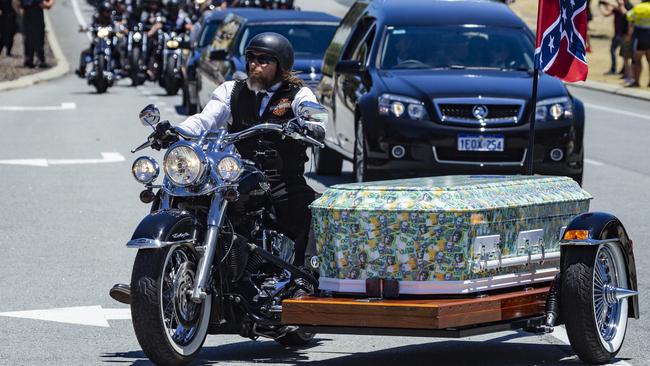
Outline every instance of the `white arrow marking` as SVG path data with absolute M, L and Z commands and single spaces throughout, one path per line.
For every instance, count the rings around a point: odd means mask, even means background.
M 83 306 L 79 307 L 75 307 L 22 311 L 0 313 L 0 317 L 6 317 L 30 319 L 80 325 L 103 327 L 110 327 L 108 320 L 127 320 L 131 318 L 130 312 L 130 308 L 124 308 L 104 309 L 100 306 Z
M 76 103 L 65 102 L 60 104 L 60 106 L 0 106 L 0 111 L 45 111 L 66 110 L 72 110 L 76 109 Z
M 30 166 L 47 167 L 51 165 L 63 165 L 86 164 L 91 164 L 112 163 L 125 161 L 125 158 L 120 153 L 114 152 L 101 152 L 102 158 L 100 159 L 22 159 L 0 160 L 0 164 L 11 165 L 23 165 Z

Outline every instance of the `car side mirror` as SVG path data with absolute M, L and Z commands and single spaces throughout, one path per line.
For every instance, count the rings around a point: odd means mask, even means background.
M 214 49 L 209 52 L 209 59 L 212 61 L 222 61 L 226 59 L 227 53 L 225 49 Z
M 343 60 L 338 62 L 335 66 L 335 72 L 343 74 L 360 74 L 362 67 L 361 62 L 357 60 Z

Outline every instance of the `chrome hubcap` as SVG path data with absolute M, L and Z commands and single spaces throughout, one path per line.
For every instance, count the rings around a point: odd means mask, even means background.
M 622 314 L 621 307 L 625 298 L 636 294 L 636 292 L 620 287 L 628 285 L 621 280 L 621 272 L 624 268 L 619 268 L 620 261 L 617 261 L 616 254 L 610 246 L 604 245 L 598 249 L 595 261 L 593 281 L 594 311 L 597 326 L 603 341 L 608 342 L 612 341 L 617 334 L 622 317 L 627 317 L 627 314 Z

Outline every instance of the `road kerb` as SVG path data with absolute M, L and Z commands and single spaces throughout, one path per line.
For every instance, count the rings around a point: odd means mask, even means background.
M 643 90 L 636 89 L 622 86 L 618 85 L 614 85 L 601 82 L 591 81 L 585 81 L 587 82 L 567 83 L 566 85 L 574 87 L 595 90 L 623 96 L 646 100 L 650 100 L 650 92 Z
M 69 69 L 69 65 L 62 51 L 55 33 L 54 28 L 50 19 L 48 12 L 45 12 L 45 19 L 47 39 L 57 62 L 56 66 L 47 70 L 33 74 L 24 76 L 14 80 L 0 82 L 0 91 L 1 91 L 25 87 L 48 80 L 54 79 L 67 73 Z

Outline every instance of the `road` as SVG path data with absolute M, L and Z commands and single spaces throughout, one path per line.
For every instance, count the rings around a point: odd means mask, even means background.
M 128 316 L 128 308 L 111 300 L 106 292 L 115 282 L 128 282 L 135 252 L 124 247 L 135 226 L 149 209 L 137 200 L 141 187 L 131 178 L 130 167 L 134 156 L 128 151 L 143 141 L 150 131 L 137 120 L 138 111 L 148 103 L 158 103 L 165 118 L 177 123 L 184 118 L 177 111 L 181 96 L 166 97 L 163 90 L 152 83 L 134 89 L 123 80 L 101 97 L 72 73 L 61 78 L 28 88 L 0 93 L 0 200 L 3 204 L 0 213 L 0 312 L 0 365 L 95 365 L 113 363 L 136 365 L 149 365 L 136 340 Z M 572 87 L 572 92 L 585 102 L 587 109 L 585 189 L 595 196 L 590 208 L 615 213 L 622 221 L 635 242 L 642 318 L 630 321 L 625 344 L 615 364 L 650 365 L 645 345 L 650 323 L 647 316 L 650 279 L 649 250 L 650 229 L 646 224 L 650 211 L 647 189 L 650 185 L 650 148 L 647 140 L 649 124 L 648 102 Z M 326 335 L 318 335 L 313 346 L 297 350 L 286 350 L 267 340 L 253 341 L 234 336 L 209 336 L 199 360 L 200 364 L 237 365 L 259 363 L 270 365 L 306 364 L 357 365 L 433 364 L 484 365 L 572 364 L 577 362 L 560 329 L 555 336 L 533 336 L 516 332 L 506 332 L 460 340 Z M 79 21 L 75 13 L 88 20 L 91 13 L 87 5 L 69 0 L 60 0 L 51 12 L 57 36 L 70 63 L 76 67 L 79 51 L 89 43 L 85 35 L 77 33 Z M 304 9 L 320 8 L 341 16 L 349 2 L 305 1 L 299 2 Z M 330 184 L 351 179 L 351 166 L 347 163 L 342 178 L 326 179 L 309 173 L 313 185 L 320 191 Z M 160 159 L 160 152 L 151 155 Z

